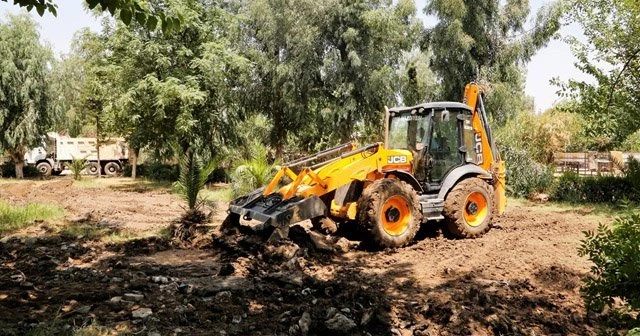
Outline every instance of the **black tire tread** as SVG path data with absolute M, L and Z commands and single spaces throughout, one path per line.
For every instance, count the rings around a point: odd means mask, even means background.
M 444 207 L 443 213 L 449 232 L 460 238 L 476 238 L 481 236 L 489 230 L 491 226 L 492 215 L 496 213 L 496 207 L 494 199 L 494 190 L 488 183 L 481 179 L 477 178 L 468 178 L 456 184 L 446 197 Z M 464 219 L 464 208 L 466 199 L 470 192 L 478 188 L 484 190 L 488 196 L 488 201 L 491 207 L 488 219 L 482 225 L 480 230 L 469 231 L 469 227 Z
M 105 175 L 112 176 L 117 176 L 121 171 L 121 167 L 119 163 L 111 161 L 113 162 L 108 162 L 104 165 L 104 169 Z M 117 167 L 116 172 L 112 173 L 109 172 L 108 168 L 113 165 L 116 165 Z
M 400 247 L 405 246 L 411 242 L 417 233 L 420 227 L 422 216 L 419 200 L 416 191 L 406 182 L 395 179 L 386 178 L 375 181 L 364 190 L 357 203 L 358 215 L 357 214 L 358 221 L 369 234 L 376 245 L 383 247 Z M 400 240 L 390 239 L 378 222 L 378 212 L 382 205 L 382 201 L 396 194 L 403 194 L 412 201 L 413 209 L 413 221 L 409 228 L 408 232 L 402 236 Z

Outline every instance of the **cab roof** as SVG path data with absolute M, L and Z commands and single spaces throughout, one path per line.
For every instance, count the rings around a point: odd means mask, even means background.
M 428 103 L 425 103 L 410 107 L 398 107 L 390 108 L 388 112 L 393 112 L 398 113 L 403 112 L 407 112 L 415 110 L 419 113 L 425 110 L 436 109 L 440 110 L 441 109 L 463 109 L 471 111 L 471 108 L 467 105 L 463 103 L 455 102 L 432 102 Z

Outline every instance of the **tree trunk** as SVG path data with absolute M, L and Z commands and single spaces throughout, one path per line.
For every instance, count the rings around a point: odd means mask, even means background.
M 285 146 L 283 142 L 281 141 L 279 141 L 276 145 L 276 151 L 275 155 L 276 159 L 282 160 L 284 157 L 284 152 Z
M 100 153 L 101 140 L 100 123 L 100 119 L 99 114 L 96 114 L 96 142 L 97 156 L 98 172 L 97 177 L 100 178 L 101 176 L 101 170 Z
M 24 161 L 20 160 L 15 162 L 15 174 L 17 179 L 22 179 L 24 178 L 23 169 L 24 165 Z
M 132 169 L 131 171 L 131 175 L 132 179 L 136 179 L 137 173 L 137 164 L 139 152 L 139 148 L 132 148 L 129 153 L 129 157 L 131 164 Z
M 19 149 L 15 151 L 9 151 L 10 156 L 12 159 L 15 165 L 15 174 L 17 179 L 22 179 L 24 178 L 24 174 L 23 169 L 25 164 L 24 163 L 25 150 L 21 150 Z

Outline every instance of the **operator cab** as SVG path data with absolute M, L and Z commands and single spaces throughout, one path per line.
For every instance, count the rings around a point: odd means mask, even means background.
M 420 183 L 426 192 L 431 192 L 439 190 L 444 179 L 450 171 L 459 166 L 469 163 L 476 163 L 475 142 L 475 133 L 472 127 L 472 111 L 468 105 L 454 102 L 433 102 L 410 107 L 398 107 L 389 109 L 389 121 L 387 139 L 387 148 L 394 149 L 405 149 L 414 152 L 412 166 L 414 176 Z

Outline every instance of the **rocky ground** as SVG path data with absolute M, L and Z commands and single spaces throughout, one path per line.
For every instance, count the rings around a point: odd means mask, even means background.
M 124 230 L 134 235 L 166 227 L 182 213 L 181 201 L 167 190 L 119 180 L 89 188 L 66 179 L 52 181 L 0 184 L 0 200 L 16 203 L 49 202 L 54 189 L 56 203 L 65 207 L 67 214 L 63 225 L 102 227 L 98 234 L 84 235 L 60 234 L 47 222 L 0 239 L 0 335 L 33 335 L 69 334 L 90 328 L 103 334 L 180 335 L 597 335 L 599 318 L 587 315 L 579 294 L 580 279 L 588 272 L 589 264 L 575 253 L 583 231 L 595 228 L 598 222 L 610 220 L 589 210 L 540 205 L 519 201 L 513 202 L 488 234 L 476 240 L 457 240 L 446 236 L 437 224 L 425 225 L 413 245 L 401 249 L 375 250 L 351 237 L 328 237 L 309 231 L 307 226 L 294 226 L 289 241 L 266 245 L 259 236 L 219 232 L 217 226 L 225 215 L 222 210 L 214 217 L 211 235 L 196 248 L 179 248 L 160 235 L 111 242 L 101 238 Z

